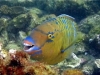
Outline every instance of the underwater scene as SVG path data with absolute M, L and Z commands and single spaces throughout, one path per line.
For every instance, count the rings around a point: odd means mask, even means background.
M 0 0 L 0 75 L 100 75 L 100 1 L 98 0 Z

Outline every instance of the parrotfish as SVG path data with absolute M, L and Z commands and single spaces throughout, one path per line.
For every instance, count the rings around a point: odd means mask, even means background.
M 31 57 L 31 58 L 39 61 L 42 62 L 49 64 L 56 64 L 62 61 L 66 58 L 69 57 L 74 50 L 73 46 L 77 40 L 77 24 L 74 19 L 74 18 L 68 15 L 64 14 L 60 15 L 55 18 L 52 18 L 44 22 L 40 25 L 33 29 L 29 36 L 26 37 L 23 42 L 24 47 L 24 51 L 28 53 Z

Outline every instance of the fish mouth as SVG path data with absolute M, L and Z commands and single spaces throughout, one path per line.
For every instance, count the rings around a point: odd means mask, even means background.
M 33 56 L 36 55 L 41 54 L 42 50 L 38 47 L 34 45 L 29 45 L 31 44 L 24 43 L 24 47 L 23 50 L 28 53 L 28 54 Z
M 32 45 L 24 43 L 24 47 L 23 50 L 26 51 L 31 51 L 34 46 L 35 45 Z

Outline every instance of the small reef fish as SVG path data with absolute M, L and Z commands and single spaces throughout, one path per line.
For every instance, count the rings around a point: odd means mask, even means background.
M 74 18 L 68 15 L 64 14 L 63 14 L 61 15 L 60 15 L 55 18 L 51 18 L 51 19 L 44 22 L 40 25 L 33 29 L 30 35 L 25 38 L 23 42 L 24 47 L 24 51 L 28 53 L 30 56 L 31 54 L 31 58 L 35 59 L 48 64 L 56 64 L 60 62 L 69 56 L 70 56 L 70 55 L 74 49 L 73 46 L 74 42 L 75 43 L 77 39 L 77 25 L 75 21 L 74 22 Z

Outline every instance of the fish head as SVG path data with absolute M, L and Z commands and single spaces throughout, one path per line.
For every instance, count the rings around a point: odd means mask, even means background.
M 30 54 L 35 54 L 37 52 L 42 51 L 41 49 L 42 45 L 43 47 L 45 43 L 48 39 L 48 36 L 50 39 L 51 35 L 43 32 L 41 31 L 43 30 L 33 29 L 30 35 L 25 38 L 23 42 L 24 47 L 24 51 Z
M 44 50 L 44 47 L 46 51 L 48 48 L 48 46 L 51 46 L 53 41 L 54 39 L 54 37 L 55 33 L 51 31 L 54 31 L 54 29 L 52 30 L 53 29 L 49 30 L 48 31 L 48 26 L 46 25 L 41 25 L 33 29 L 29 36 L 26 37 L 23 42 L 24 47 L 24 51 L 33 56 L 36 55 L 38 55 L 38 53 L 42 54 Z M 51 44 L 51 45 L 46 46 L 47 44 Z M 49 26 L 49 28 L 50 28 L 50 27 Z M 42 51 L 42 49 L 43 49 L 43 50 Z

